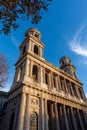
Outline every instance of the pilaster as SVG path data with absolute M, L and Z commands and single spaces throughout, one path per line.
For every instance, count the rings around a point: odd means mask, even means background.
M 26 101 L 26 96 L 23 92 L 20 97 L 19 109 L 18 118 L 16 126 L 16 130 L 23 130 L 24 122 L 25 109 Z
M 30 122 L 29 118 L 30 114 L 29 116 L 29 111 L 30 99 L 29 101 L 30 97 L 28 93 L 26 96 L 26 104 L 25 111 L 25 115 L 24 119 L 25 117 L 24 122 L 24 130 L 29 130 L 29 122 Z

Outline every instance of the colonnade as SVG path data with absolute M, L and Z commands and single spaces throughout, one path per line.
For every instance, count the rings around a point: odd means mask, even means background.
M 87 114 L 86 116 L 87 113 L 82 110 L 78 109 L 79 108 L 74 108 L 63 104 L 57 103 L 51 101 L 47 101 L 47 107 L 46 109 L 48 110 L 44 110 L 47 112 L 47 120 L 46 118 L 47 123 L 46 124 L 47 126 L 45 130 L 55 130 L 53 129 L 58 130 L 87 130 L 87 116 L 86 118 Z
M 37 80 L 38 83 L 41 83 L 46 84 L 49 90 L 55 89 L 57 91 L 63 91 L 63 92 L 71 95 L 75 97 L 80 99 L 80 98 L 84 100 L 86 100 L 86 98 L 82 87 L 75 84 L 76 83 L 71 82 L 71 80 L 67 79 L 64 77 L 56 73 L 55 73 L 49 69 L 46 68 L 42 66 L 39 66 L 32 61 L 30 63 L 30 76 L 31 78 L 36 77 L 38 77 Z M 32 71 L 34 66 L 37 66 L 37 69 L 36 74 L 34 73 L 35 76 L 32 76 L 33 72 Z
M 30 102 L 30 95 L 27 95 L 23 93 L 19 96 L 18 101 L 16 105 L 15 111 L 11 110 L 9 105 L 8 105 L 4 122 L 2 129 L 3 130 L 10 130 L 9 127 L 11 124 L 12 130 L 33 130 L 31 129 L 30 128 L 30 113 L 36 112 L 38 119 L 37 125 L 38 125 L 35 130 L 87 130 L 87 113 L 83 110 L 73 107 L 61 103 L 55 102 L 51 100 L 48 100 L 44 98 L 40 97 L 39 100 L 39 104 L 38 111 L 37 113 L 36 106 L 32 106 Z M 12 111 L 14 112 L 13 122 L 11 121 Z M 4 127 L 6 126 L 6 128 Z M 5 126 L 4 125 L 5 123 Z

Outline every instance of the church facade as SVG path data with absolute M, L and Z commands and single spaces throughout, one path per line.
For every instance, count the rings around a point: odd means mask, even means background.
M 41 41 L 40 39 L 41 35 L 39 31 L 35 28 L 31 28 L 25 32 L 25 38 L 24 40 L 20 46 L 20 55 L 15 65 L 16 69 L 15 70 L 15 74 L 13 83 L 9 92 L 8 93 L 9 96 L 8 103 L 5 115 L 2 120 L 1 126 L 1 130 L 87 130 L 87 100 L 83 90 L 82 84 L 78 79 L 76 73 L 76 69 L 74 65 L 70 61 L 69 57 L 65 56 L 60 59 L 60 68 L 56 67 L 44 59 L 44 45 Z

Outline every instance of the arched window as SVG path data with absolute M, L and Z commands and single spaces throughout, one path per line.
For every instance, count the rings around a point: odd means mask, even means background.
M 45 82 L 48 86 L 49 84 L 49 73 L 47 72 L 45 72 Z
M 38 46 L 34 45 L 34 53 L 38 55 L 39 53 Z
M 79 88 L 78 88 L 80 95 L 80 96 L 83 100 L 82 90 Z
M 26 50 L 26 46 L 24 46 L 23 50 L 23 54 L 24 54 Z
M 19 81 L 21 79 L 22 75 L 23 66 L 20 66 L 19 70 L 18 71 L 18 77 L 17 81 Z
M 35 37 L 39 38 L 39 35 L 35 33 Z
M 38 130 L 38 117 L 36 113 L 34 112 L 33 111 L 30 115 L 30 129 L 28 130 Z
M 35 64 L 33 67 L 33 72 L 32 76 L 34 81 L 38 81 L 38 68 Z

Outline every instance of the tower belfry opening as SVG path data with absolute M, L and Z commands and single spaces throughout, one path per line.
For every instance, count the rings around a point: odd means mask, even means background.
M 33 67 L 33 72 L 32 76 L 34 81 L 38 81 L 38 68 L 35 64 Z
M 83 85 L 78 78 L 76 74 L 76 68 L 71 62 L 70 58 L 66 56 L 63 56 L 60 60 L 60 68 L 56 67 L 52 64 L 48 62 L 44 59 L 44 45 L 41 40 L 41 35 L 40 33 L 37 29 L 33 28 L 29 28 L 25 33 L 25 38 L 20 46 L 20 54 L 16 63 L 15 64 L 15 71 L 14 80 L 10 90 L 8 93 L 9 98 L 7 103 L 7 107 L 4 112 L 2 120 L 0 124 L 0 130 L 87 130 L 87 101 L 82 85 Z
M 38 55 L 39 52 L 38 47 L 39 46 L 34 45 L 34 53 Z

